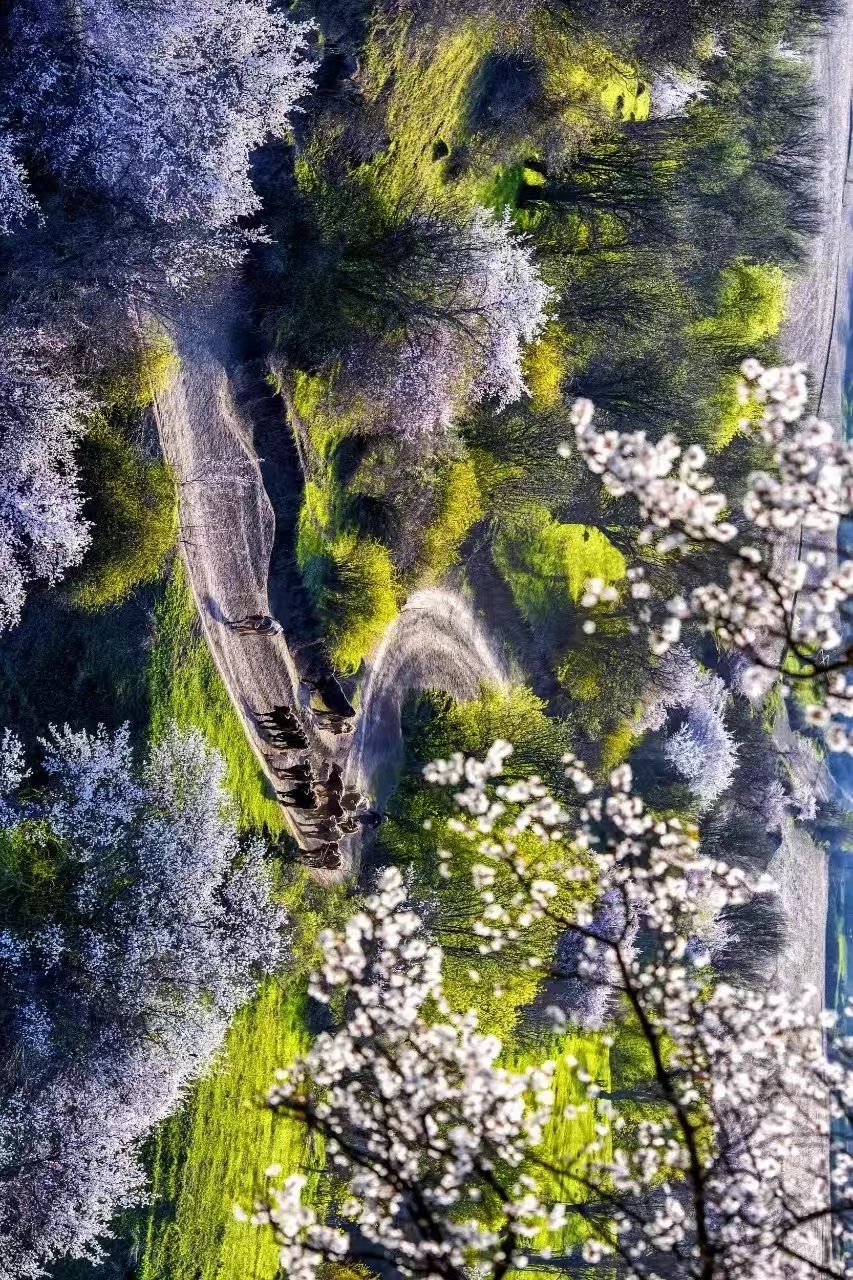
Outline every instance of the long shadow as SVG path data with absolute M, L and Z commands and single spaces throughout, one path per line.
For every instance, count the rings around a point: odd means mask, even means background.
M 283 402 L 268 383 L 259 343 L 243 330 L 241 357 L 228 368 L 232 394 L 244 420 L 250 427 L 265 489 L 275 515 L 275 532 L 269 568 L 268 589 L 271 611 L 284 627 L 289 647 L 301 672 L 323 665 L 324 652 L 320 629 L 301 576 L 295 553 L 297 525 L 303 492 L 303 475 Z
M 541 647 L 531 629 L 519 612 L 509 588 L 495 567 L 487 541 L 463 546 L 463 560 L 468 581 L 473 591 L 475 612 L 483 620 L 487 634 L 499 638 L 519 665 L 535 694 L 546 701 L 554 712 L 558 714 L 565 696 Z

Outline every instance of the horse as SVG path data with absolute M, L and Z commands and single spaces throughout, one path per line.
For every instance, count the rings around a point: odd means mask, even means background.
M 301 682 L 312 691 L 319 695 L 328 711 L 346 719 L 352 718 L 355 714 L 354 708 L 346 696 L 338 680 L 333 675 L 326 675 L 315 679 L 303 678 Z

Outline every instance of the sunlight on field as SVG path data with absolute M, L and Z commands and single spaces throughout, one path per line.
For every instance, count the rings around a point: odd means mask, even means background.
M 284 1175 L 297 1171 L 309 1173 L 309 1190 L 317 1185 L 323 1150 L 305 1140 L 301 1125 L 275 1116 L 257 1101 L 272 1084 L 276 1069 L 286 1065 L 308 1046 L 308 1036 L 304 1026 L 304 994 L 281 980 L 269 981 L 254 1002 L 238 1015 L 229 1032 L 220 1064 L 193 1092 L 184 1109 L 161 1128 L 153 1145 L 153 1202 L 144 1227 L 139 1280 L 272 1280 L 278 1261 L 271 1232 L 257 1229 L 235 1219 L 232 1206 L 238 1202 L 250 1211 L 253 1197 L 270 1184 L 264 1173 L 271 1164 L 281 1164 Z

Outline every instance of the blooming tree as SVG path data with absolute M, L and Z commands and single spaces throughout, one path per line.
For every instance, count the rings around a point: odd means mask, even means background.
M 669 710 L 677 709 L 682 715 L 682 724 L 667 738 L 664 755 L 705 805 L 728 789 L 737 761 L 737 748 L 725 722 L 724 711 L 728 695 L 724 680 L 710 672 L 703 671 L 683 646 L 676 646 L 664 656 L 654 678 L 651 696 L 643 713 L 637 722 L 637 728 L 643 730 L 664 728 Z
M 480 208 L 465 229 L 453 229 L 450 252 L 434 256 L 429 264 L 429 307 L 419 307 L 416 326 L 407 321 L 402 346 L 395 353 L 390 372 L 384 369 L 376 394 L 382 406 L 382 425 L 406 436 L 448 427 L 456 414 L 469 405 L 491 398 L 500 410 L 526 393 L 521 364 L 523 347 L 541 334 L 552 291 L 541 279 L 526 239 L 513 233 L 508 213 L 500 218 Z
M 7 87 L 10 104 L 33 151 L 72 187 L 89 186 L 108 194 L 115 203 L 145 217 L 170 224 L 195 221 L 208 228 L 223 228 L 256 211 L 260 203 L 249 178 L 249 154 L 271 134 L 282 135 L 299 98 L 309 88 L 311 73 L 305 49 L 309 26 L 294 23 L 263 0 L 189 0 L 149 0 L 141 5 L 122 0 L 87 0 L 70 7 L 59 0 L 37 0 L 14 7 L 11 29 L 22 58 Z
M 590 402 L 577 400 L 574 407 L 575 445 L 611 496 L 634 498 L 643 528 L 639 540 L 659 557 L 674 553 L 686 556 L 713 547 L 726 566 L 723 576 L 710 576 L 697 558 L 696 583 L 690 591 L 668 596 L 656 592 L 643 563 L 628 569 L 629 596 L 636 612 L 634 630 L 647 629 L 653 654 L 663 655 L 679 640 L 686 624 L 713 633 L 724 647 L 741 652 L 748 661 L 740 682 L 748 695 L 761 696 L 780 668 L 786 684 L 807 680 L 823 692 L 823 700 L 810 706 L 808 719 L 823 731 L 830 751 L 850 751 L 853 739 L 837 718 L 849 714 L 853 689 L 846 673 L 849 662 L 841 619 L 853 591 L 853 561 L 836 561 L 835 544 L 839 521 L 853 509 L 853 449 L 835 440 L 831 425 L 806 414 L 808 390 L 803 366 L 765 369 L 754 359 L 744 362 L 743 400 L 757 402 L 762 412 L 754 429 L 748 416 L 741 425 L 772 451 L 773 468 L 752 473 L 739 512 L 705 470 L 707 459 L 699 445 L 683 448 L 671 434 L 654 443 L 642 432 L 597 431 Z M 592 609 L 602 605 L 603 583 L 588 582 L 583 604 Z
M 83 518 L 74 448 L 81 435 L 86 401 L 66 375 L 52 371 L 49 351 L 39 357 L 34 348 L 39 346 L 19 328 L 7 328 L 2 334 L 3 351 L 0 355 L 0 582 L 0 630 L 17 622 L 30 584 L 39 579 L 55 584 L 69 567 L 79 563 L 91 539 L 87 523 Z
M 5 235 L 20 224 L 35 211 L 36 205 L 31 193 L 24 168 L 16 157 L 12 137 L 0 126 L 0 235 Z
M 324 1260 L 356 1260 L 411 1276 L 502 1276 L 523 1267 L 624 1276 L 756 1279 L 850 1274 L 850 1263 L 828 1250 L 830 1234 L 843 1246 L 849 1234 L 851 1160 L 834 1125 L 849 1117 L 853 1096 L 848 1043 L 838 1039 L 830 1057 L 824 1039 L 831 1021 L 775 990 L 747 991 L 714 979 L 703 940 L 709 896 L 717 906 L 771 893 L 772 886 L 701 856 L 695 836 L 678 822 L 645 811 L 626 765 L 616 769 L 602 792 L 572 756 L 564 762 L 578 799 L 569 808 L 542 793 L 538 779 L 500 784 L 508 744 L 497 743 L 483 762 L 457 756 L 428 767 L 428 779 L 455 788 L 462 824 L 481 857 L 471 870 L 483 907 L 476 931 L 482 953 L 517 945 L 534 919 L 555 915 L 563 883 L 586 883 L 590 906 L 559 922 L 584 943 L 575 949 L 577 980 L 600 986 L 605 969 L 614 996 L 643 1037 L 652 1065 L 654 1112 L 631 1141 L 618 1106 L 572 1059 L 585 1100 L 580 1107 L 556 1105 L 553 1061 L 519 1072 L 501 1066 L 499 1042 L 478 1030 L 472 1015 L 453 1014 L 441 989 L 441 956 L 408 906 L 399 870 L 391 867 L 344 932 L 323 937 L 324 965 L 313 981 L 314 997 L 346 1010 L 345 1022 L 320 1036 L 306 1056 L 279 1078 L 269 1102 L 325 1137 L 330 1176 L 339 1188 L 334 1220 L 323 1220 L 300 1199 L 304 1178 L 294 1173 L 253 1216 L 277 1232 L 285 1274 L 309 1280 Z M 569 1114 L 586 1113 L 593 1136 L 580 1154 L 553 1153 L 545 1138 Z M 566 851 L 561 875 L 541 879 L 535 857 L 521 856 L 512 832 L 538 835 L 551 867 L 554 844 Z M 509 907 L 495 902 L 491 887 L 499 866 L 511 868 L 519 888 Z M 568 1223 L 573 1244 L 553 1253 Z M 836 1148 L 831 1179 L 828 1156 Z
M 46 741 L 44 762 L 51 784 L 37 801 L 24 801 L 16 791 L 25 776 L 20 747 L 6 734 L 0 779 L 5 787 L 0 838 L 30 891 L 4 913 L 0 933 L 0 981 L 8 1070 L 0 1108 L 0 1273 L 4 1280 L 39 1275 L 44 1265 L 64 1255 L 98 1258 L 97 1238 L 107 1233 L 113 1213 L 144 1198 L 145 1180 L 137 1147 L 156 1122 L 175 1108 L 188 1081 L 208 1065 L 236 1008 L 252 994 L 259 976 L 281 965 L 286 953 L 285 917 L 272 900 L 261 844 L 240 842 L 223 794 L 223 764 L 196 733 L 171 733 L 152 749 L 141 770 L 135 769 L 128 730 L 91 735 L 64 728 Z M 51 867 L 44 896 L 24 869 L 31 864 Z

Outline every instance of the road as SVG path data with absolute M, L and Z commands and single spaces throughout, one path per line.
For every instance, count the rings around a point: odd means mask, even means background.
M 301 753 L 275 751 L 265 740 L 253 715 L 280 703 L 296 710 L 309 736 L 315 770 L 333 758 L 342 764 L 346 780 L 381 804 L 387 798 L 403 756 L 399 714 L 408 692 L 436 687 L 462 699 L 475 696 L 482 682 L 502 683 L 506 677 L 467 601 L 446 589 L 416 592 L 389 628 L 362 677 L 353 736 L 336 736 L 316 730 L 309 711 L 310 693 L 300 684 L 301 654 L 288 646 L 287 636 L 239 636 L 225 623 L 248 614 L 270 613 L 270 567 L 277 524 L 255 449 L 250 409 L 239 393 L 242 369 L 224 328 L 178 327 L 173 336 L 181 364 L 173 384 L 155 400 L 155 414 L 164 455 L 172 466 L 178 482 L 180 549 L 210 651 L 257 759 L 273 786 L 271 762 L 293 763 Z M 325 874 L 324 879 L 347 878 L 357 871 L 360 842 L 354 836 L 342 843 L 343 866 L 339 875 Z M 319 844 L 305 829 L 298 810 L 285 809 L 286 820 L 301 847 L 308 849 Z
M 787 321 L 782 334 L 783 358 L 805 362 L 812 374 L 817 412 L 842 434 L 846 392 L 851 300 L 853 296 L 853 224 L 851 220 L 849 170 L 853 92 L 853 2 L 846 0 L 826 36 L 815 44 L 812 84 L 822 103 L 822 120 L 825 149 L 820 161 L 818 191 L 823 213 L 823 226 L 811 249 L 807 268 L 791 290 Z M 790 820 L 780 848 L 769 869 L 777 883 L 788 926 L 787 943 L 774 978 L 778 986 L 794 995 L 811 986 L 815 1010 L 825 1006 L 825 967 L 829 869 L 826 851 L 815 843 L 805 830 Z M 807 1194 L 816 1179 L 826 1173 L 827 1145 L 805 1136 L 805 1131 L 824 1119 L 816 1112 L 804 1127 L 804 1137 L 793 1153 L 785 1172 L 785 1183 L 794 1198 Z M 806 1231 L 799 1243 L 803 1252 L 821 1264 L 828 1259 L 830 1245 L 827 1224 L 822 1223 Z M 774 736 L 781 753 L 786 754 L 791 744 L 791 730 L 785 713 L 778 720 Z

